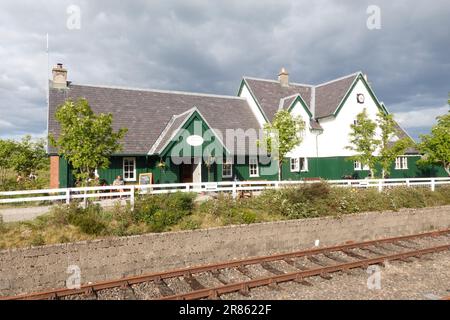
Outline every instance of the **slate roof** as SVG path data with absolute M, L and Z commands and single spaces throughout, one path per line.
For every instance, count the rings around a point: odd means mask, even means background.
M 123 148 L 121 154 L 137 155 L 147 154 L 167 126 L 174 115 L 178 115 L 196 107 L 212 128 L 219 130 L 225 135 L 225 129 L 257 129 L 261 127 L 245 99 L 231 96 L 223 96 L 170 91 L 148 90 L 81 85 L 69 83 L 68 89 L 56 89 L 50 86 L 49 99 L 49 133 L 57 136 L 59 129 L 59 125 L 55 120 L 54 116 L 56 109 L 68 99 L 76 100 L 80 98 L 86 98 L 95 113 L 113 113 L 114 117 L 113 126 L 115 130 L 124 127 L 129 128 L 128 132 L 122 142 Z M 58 151 L 51 147 L 49 152 L 54 154 Z
M 327 83 L 316 86 L 315 89 L 316 93 L 315 98 L 315 118 L 319 118 L 328 116 L 333 114 L 337 108 L 354 81 L 358 74 L 356 73 Z
M 333 114 L 356 78 L 360 73 L 358 72 L 332 81 L 314 86 L 306 84 L 289 83 L 289 86 L 285 87 L 281 86 L 279 81 L 253 78 L 249 77 L 244 77 L 244 81 L 262 109 L 269 121 L 272 121 L 274 115 L 281 105 L 289 105 L 289 101 L 288 97 L 292 97 L 299 94 L 305 102 L 308 109 L 315 114 L 315 118 L 325 117 Z M 311 92 L 315 91 L 314 97 Z
M 407 138 L 414 142 L 415 142 L 413 138 L 411 138 L 403 128 L 396 122 L 395 123 L 395 128 L 397 132 L 397 137 L 400 139 Z M 421 153 L 417 149 L 413 147 L 410 147 L 405 150 L 405 154 L 417 154 Z
M 279 82 L 274 80 L 259 79 L 247 77 L 244 77 L 244 81 L 248 84 L 249 89 L 263 110 L 264 113 L 268 120 L 272 121 L 274 114 L 278 111 L 281 99 L 287 97 L 299 94 L 305 102 L 308 108 L 310 108 L 311 94 L 311 86 L 296 84 L 290 84 L 286 87 L 281 86 Z

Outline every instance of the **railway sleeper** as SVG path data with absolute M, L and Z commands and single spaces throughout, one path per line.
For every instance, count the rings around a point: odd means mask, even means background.
M 183 277 L 184 281 L 186 281 L 193 290 L 198 290 L 205 289 L 205 287 L 195 278 L 191 275 L 187 276 L 185 276 Z

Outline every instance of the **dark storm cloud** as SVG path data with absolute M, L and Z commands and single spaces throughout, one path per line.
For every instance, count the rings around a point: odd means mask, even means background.
M 360 70 L 367 73 L 377 95 L 399 119 L 403 126 L 412 127 L 415 135 L 429 129 L 434 117 L 417 117 L 417 111 L 426 110 L 427 114 L 442 112 L 450 87 L 450 42 L 448 38 L 450 5 L 448 1 L 341 1 L 220 1 L 19 1 L 0 2 L 0 137 L 15 137 L 25 133 L 43 135 L 46 128 L 46 87 L 48 71 L 45 50 L 45 33 L 50 33 L 50 66 L 61 61 L 69 68 L 69 79 L 77 83 L 84 83 L 236 94 L 241 75 L 274 78 L 281 65 L 287 67 L 294 82 L 317 83 Z M 81 30 L 70 30 L 66 27 L 67 7 L 73 4 L 81 8 Z M 373 3 L 381 8 L 381 30 L 367 30 L 367 7 Z

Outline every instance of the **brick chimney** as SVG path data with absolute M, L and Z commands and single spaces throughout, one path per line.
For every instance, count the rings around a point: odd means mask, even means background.
M 59 89 L 67 88 L 67 70 L 64 68 L 62 63 L 58 63 L 52 70 L 53 82 L 53 88 L 61 88 Z
M 278 79 L 280 83 L 280 85 L 284 87 L 288 87 L 289 85 L 289 74 L 284 67 L 283 67 L 278 75 Z

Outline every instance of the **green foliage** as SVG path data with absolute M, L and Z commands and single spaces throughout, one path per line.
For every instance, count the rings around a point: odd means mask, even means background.
M 12 168 L 12 162 L 11 158 L 15 151 L 16 145 L 15 141 L 9 140 L 4 140 L 0 139 L 0 185 L 4 185 L 6 181 L 7 177 L 8 170 Z
M 209 200 L 200 204 L 198 211 L 211 216 L 222 221 L 224 225 L 235 224 L 248 224 L 260 221 L 258 212 L 260 211 L 259 203 L 256 199 L 233 199 L 229 194 L 219 194 L 218 198 Z
M 450 204 L 450 187 L 444 187 L 438 188 L 433 192 L 427 188 L 410 188 L 404 187 L 386 188 L 381 194 L 376 188 L 360 189 L 330 187 L 324 183 L 316 184 L 285 188 L 277 190 L 269 190 L 264 192 L 259 198 L 266 210 L 278 213 L 290 219 L 304 218 L 371 211 L 396 210 L 403 208 L 419 208 L 428 206 L 445 205 Z
M 31 173 L 35 174 L 38 170 L 42 169 L 47 166 L 48 167 L 49 163 L 45 147 L 45 143 L 44 139 L 40 139 L 33 141 L 30 135 L 26 135 L 21 141 L 15 144 L 15 150 L 11 158 L 12 163 L 13 167 L 16 172 L 27 176 Z
M 93 173 L 96 168 L 103 169 L 108 167 L 110 163 L 109 159 L 112 154 L 121 150 L 120 140 L 125 136 L 127 129 L 122 128 L 115 132 L 112 127 L 113 118 L 112 114 L 94 114 L 86 99 L 80 99 L 76 102 L 68 100 L 62 105 L 58 109 L 55 116 L 60 125 L 61 129 L 58 138 L 51 136 L 49 137 L 52 144 L 57 147 L 60 155 L 65 157 L 75 170 L 74 174 L 77 179 L 81 181 L 86 181 Z
M 74 202 L 69 205 L 60 206 L 53 209 L 53 222 L 60 225 L 64 225 L 71 224 L 80 228 L 81 231 L 87 234 L 92 235 L 101 235 L 105 233 L 106 229 L 106 225 L 102 218 L 103 209 L 98 205 L 92 205 L 85 208 L 79 207 L 77 203 Z
M 8 174 L 12 171 L 23 176 L 23 182 L 32 182 L 26 179 L 32 173 L 36 175 L 38 170 L 48 169 L 49 163 L 45 147 L 45 141 L 42 139 L 33 140 L 30 135 L 26 135 L 21 141 L 7 140 L 0 139 L 0 189 L 14 189 L 14 187 L 7 185 L 15 184 L 16 180 L 8 179 Z
M 0 234 L 2 234 L 6 232 L 7 230 L 7 228 L 5 224 L 3 219 L 3 215 L 0 214 Z
M 379 157 L 378 155 L 377 160 L 380 164 L 382 169 L 381 177 L 384 178 L 390 174 L 390 169 L 391 165 L 395 160 L 398 156 L 404 154 L 405 150 L 413 145 L 413 141 L 409 138 L 403 138 L 396 141 L 390 141 L 394 136 L 398 136 L 399 134 L 396 124 L 391 114 L 387 114 L 383 112 L 379 112 L 377 116 L 378 121 L 378 125 L 381 130 L 381 139 L 379 140 L 380 150 Z
M 305 123 L 299 116 L 294 118 L 288 110 L 279 110 L 274 116 L 272 123 L 268 123 L 264 125 L 264 130 L 263 145 L 272 156 L 272 157 L 278 161 L 279 180 L 281 180 L 281 168 L 282 162 L 286 155 L 295 147 L 301 144 L 303 138 L 301 133 L 305 130 Z
M 176 224 L 183 218 L 191 214 L 193 209 L 196 194 L 192 193 L 187 193 L 177 192 L 172 194 L 152 195 L 144 196 L 138 199 L 137 200 L 135 206 L 135 222 L 143 222 L 150 226 L 151 230 L 158 232 L 166 230 L 169 227 Z
M 349 158 L 353 160 L 361 162 L 362 166 L 366 165 L 370 168 L 372 179 L 375 173 L 375 169 L 376 158 L 374 154 L 380 143 L 376 138 L 375 134 L 376 132 L 377 124 L 368 117 L 367 111 L 365 108 L 362 112 L 357 115 L 357 119 L 356 124 L 351 124 L 350 145 L 345 148 L 349 150 L 356 152 L 356 155 Z
M 40 234 L 35 234 L 31 240 L 31 245 L 34 246 L 40 246 L 45 245 L 45 241 L 44 237 Z
M 419 149 L 424 155 L 419 162 L 421 164 L 442 165 L 449 176 L 450 176 L 450 110 L 448 113 L 437 118 L 437 124 L 432 127 L 430 135 L 420 135 L 421 141 L 419 145 Z

